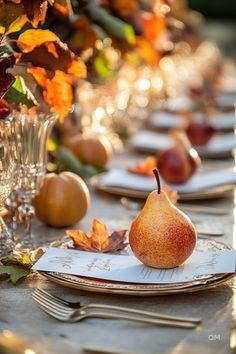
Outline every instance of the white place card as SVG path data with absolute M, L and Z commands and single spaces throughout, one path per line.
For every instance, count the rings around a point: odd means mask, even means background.
M 132 255 L 114 255 L 98 253 L 94 253 L 68 249 L 54 248 L 49 248 L 46 252 L 31 269 L 49 272 L 56 272 L 76 275 L 114 281 L 153 284 L 159 284 L 185 282 L 195 280 L 204 275 L 226 273 L 235 273 L 236 250 L 227 250 L 209 251 L 195 250 L 191 256 L 184 264 L 179 267 L 171 269 L 156 269 L 144 266 L 137 258 Z

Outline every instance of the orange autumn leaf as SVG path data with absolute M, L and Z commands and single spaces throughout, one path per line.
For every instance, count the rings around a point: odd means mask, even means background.
M 108 240 L 109 236 L 108 231 L 105 225 L 98 221 L 99 220 L 94 219 L 93 222 L 91 238 L 91 245 L 92 247 L 97 249 L 100 251 L 105 248 L 106 248 L 108 244 Z
M 37 68 L 29 68 L 27 72 L 31 73 L 36 81 L 41 87 L 43 91 L 43 95 L 45 100 L 53 112 L 57 112 L 61 120 L 67 115 L 71 107 L 72 103 L 73 96 L 71 84 L 69 77 L 63 71 L 56 70 L 54 76 L 49 72 L 42 68 L 35 67 Z
M 75 55 L 68 47 L 66 44 L 62 43 L 58 37 L 54 33 L 49 30 L 34 29 L 30 29 L 21 34 L 18 39 L 17 44 L 22 52 L 21 59 L 30 63 L 35 67 L 40 67 L 52 71 L 62 71 L 69 74 L 73 75 L 77 78 L 86 78 L 86 67 L 82 60 Z
M 22 52 L 27 53 L 31 52 L 32 51 L 37 47 L 45 43 L 50 42 L 54 42 L 59 41 L 59 39 L 52 31 L 48 30 L 36 29 L 38 30 L 32 29 L 31 29 L 24 32 L 19 36 L 18 41 L 18 45 Z
M 144 13 L 139 19 L 141 22 L 143 26 L 143 34 L 147 40 L 151 41 L 155 45 L 157 41 L 161 34 L 163 33 L 167 26 L 165 17 L 158 17 L 153 13 Z
M 52 42 L 46 42 L 45 45 L 49 53 L 51 54 L 56 58 L 60 57 L 59 56 L 56 50 L 55 44 Z
M 149 156 L 144 160 L 144 161 L 136 165 L 131 168 L 131 172 L 149 177 L 153 177 L 153 169 L 157 167 L 157 160 L 155 157 Z
M 118 252 L 122 250 L 127 246 L 126 239 L 126 234 L 127 230 L 114 231 L 110 236 L 107 229 L 105 225 L 99 221 L 93 218 L 92 231 L 91 236 L 87 236 L 83 231 L 79 230 L 67 230 L 66 232 L 69 237 L 73 240 L 73 247 L 76 249 L 93 252 L 109 253 L 107 252 L 113 253 Z
M 138 36 L 137 35 L 136 40 L 137 51 L 139 54 L 149 65 L 154 66 L 158 64 L 160 60 L 160 56 L 156 49 L 154 47 L 145 37 L 141 36 Z
M 86 76 L 86 68 L 82 61 L 77 59 L 76 60 L 72 60 L 71 64 L 68 68 L 68 74 L 71 74 L 77 77 L 81 78 L 85 78 Z

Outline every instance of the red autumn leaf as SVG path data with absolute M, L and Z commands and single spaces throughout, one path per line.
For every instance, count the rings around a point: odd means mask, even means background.
M 29 68 L 27 72 L 31 73 L 36 81 L 41 87 L 43 91 L 43 95 L 46 102 L 53 111 L 59 114 L 60 119 L 63 119 L 68 113 L 71 107 L 72 103 L 73 95 L 72 90 L 71 81 L 68 75 L 63 72 L 58 70 L 54 72 L 51 72 L 44 69 L 35 67 L 36 68 Z
M 15 80 L 15 78 L 11 74 L 6 72 L 6 71 L 8 68 L 12 68 L 14 65 L 16 60 L 14 55 L 12 55 L 10 56 L 5 58 L 0 61 L 0 98 L 4 95 L 11 86 Z
M 24 61 L 31 62 L 33 66 L 42 68 L 53 71 L 58 70 L 68 73 L 80 78 L 84 78 L 86 75 L 86 67 L 84 63 L 71 51 L 69 49 L 66 44 L 62 43 L 58 37 L 54 33 L 49 30 L 32 29 L 26 31 L 20 35 L 17 42 L 19 47 L 23 53 L 21 59 Z
M 9 105 L 5 100 L 1 99 L 0 102 L 0 120 L 3 119 L 5 119 L 11 112 L 11 107 Z
M 94 218 L 92 228 L 92 232 L 91 236 L 87 236 L 83 231 L 79 230 L 67 230 L 66 232 L 68 236 L 72 239 L 74 244 L 74 248 L 76 249 L 93 252 L 110 253 L 115 253 L 120 251 L 127 247 L 126 238 L 126 234 L 127 230 L 115 231 L 110 236 L 107 229 L 105 225 Z

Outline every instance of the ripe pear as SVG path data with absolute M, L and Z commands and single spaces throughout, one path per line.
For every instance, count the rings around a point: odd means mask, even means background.
M 168 183 L 179 184 L 184 183 L 193 176 L 196 172 L 201 163 L 200 159 L 196 150 L 192 148 L 190 143 L 187 137 L 184 132 L 174 131 L 170 134 L 174 141 L 175 141 L 175 145 L 169 149 L 159 152 L 157 156 L 157 164 L 161 177 Z
M 132 223 L 129 235 L 129 242 L 134 255 L 143 263 L 147 266 L 157 268 L 173 268 L 179 266 L 189 258 L 193 251 L 196 244 L 197 236 L 194 226 L 189 218 L 181 211 L 172 204 L 165 192 L 161 190 L 159 175 L 157 169 L 153 170 L 157 181 L 158 189 L 150 193 L 144 206 L 141 211 Z

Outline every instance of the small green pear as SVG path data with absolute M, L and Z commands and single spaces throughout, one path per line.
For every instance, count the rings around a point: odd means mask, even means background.
M 173 268 L 179 266 L 189 258 L 193 251 L 196 244 L 197 234 L 194 226 L 188 216 L 173 205 L 165 192 L 161 190 L 159 175 L 156 168 L 153 172 L 156 178 L 158 188 L 149 195 L 143 208 L 136 218 L 133 220 L 129 234 L 129 242 L 134 255 L 143 263 L 147 266 L 157 268 Z

